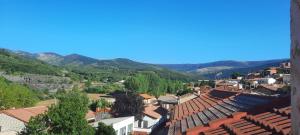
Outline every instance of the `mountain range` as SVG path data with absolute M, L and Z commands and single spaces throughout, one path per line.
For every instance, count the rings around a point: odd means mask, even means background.
M 200 76 L 196 76 L 186 73 L 172 70 L 153 64 L 144 63 L 138 62 L 123 58 L 120 58 L 108 60 L 101 60 L 81 55 L 77 54 L 72 54 L 64 56 L 56 53 L 51 52 L 39 53 L 32 53 L 21 51 L 13 51 L 5 49 L 1 49 L 6 51 L 5 52 L 15 56 L 19 59 L 24 59 L 32 61 L 38 61 L 45 64 L 49 65 L 50 67 L 54 67 L 61 68 L 61 70 L 66 70 L 79 76 L 83 79 L 101 80 L 106 79 L 111 79 L 114 81 L 121 80 L 132 74 L 139 72 L 155 72 L 163 78 L 175 80 L 189 81 L 199 79 Z M 10 65 L 14 65 L 14 63 L 9 63 Z
M 224 78 L 229 77 L 232 73 L 237 72 L 244 74 L 254 71 L 261 70 L 273 66 L 277 66 L 283 62 L 289 61 L 289 59 L 281 59 L 258 61 L 234 61 L 230 60 L 226 61 L 219 61 L 207 63 L 195 64 L 151 64 L 138 62 L 130 60 L 131 59 L 120 58 L 108 60 L 101 60 L 85 56 L 78 54 L 72 54 L 64 56 L 56 53 L 51 52 L 37 53 L 31 53 L 23 51 L 13 51 L 5 49 L 1 49 L 7 53 L 11 54 L 25 63 L 14 62 L 22 65 L 26 64 L 26 60 L 32 62 L 39 63 L 39 67 L 43 67 L 48 69 L 48 71 L 55 71 L 56 74 L 59 74 L 63 69 L 69 71 L 76 74 L 83 75 L 84 77 L 101 78 L 108 78 L 113 76 L 114 80 L 119 80 L 134 73 L 144 71 L 152 71 L 157 73 L 162 77 L 175 80 L 181 80 L 188 81 L 206 78 L 209 79 L 214 79 L 215 77 Z M 14 63 L 9 63 L 10 65 L 14 65 Z M 10 62 L 6 60 L 5 63 Z M 28 66 L 31 64 L 27 64 Z M 54 70 L 59 69 L 61 70 Z
M 226 61 L 219 61 L 207 63 L 197 64 L 163 64 L 159 66 L 161 66 L 170 69 L 182 72 L 200 75 L 210 79 L 213 79 L 217 77 L 220 78 L 226 78 L 230 77 L 231 73 L 238 72 L 242 74 L 246 74 L 250 72 L 253 72 L 265 69 L 266 68 L 274 66 L 279 66 L 280 64 L 281 63 L 289 61 L 289 59 L 274 59 L 274 60 L 254 61 L 234 61 L 230 60 Z

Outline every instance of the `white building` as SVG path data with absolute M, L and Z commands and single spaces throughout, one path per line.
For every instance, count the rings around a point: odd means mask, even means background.
M 276 80 L 277 79 L 271 78 L 262 78 L 258 80 L 259 84 L 270 84 L 268 85 L 272 84 L 275 84 Z
M 123 117 L 107 119 L 101 120 L 93 123 L 92 126 L 96 128 L 98 127 L 98 123 L 101 122 L 105 124 L 106 125 L 112 126 L 114 128 L 117 135 L 131 135 L 133 133 L 134 129 L 134 116 L 129 116 L 131 117 Z
M 14 135 L 21 131 L 25 128 L 25 125 L 29 122 L 30 118 L 38 115 L 39 114 L 44 113 L 47 109 L 47 107 L 41 106 L 41 107 L 23 108 L 19 109 L 15 109 L 5 110 L 1 112 L 0 113 L 0 135 Z
M 146 134 L 150 134 L 153 130 L 159 126 L 164 122 L 167 120 L 167 115 L 166 117 L 167 112 L 164 108 L 157 106 L 147 106 L 146 108 L 145 106 L 145 111 L 143 112 L 143 116 L 141 121 L 135 121 L 134 131 L 139 133 Z

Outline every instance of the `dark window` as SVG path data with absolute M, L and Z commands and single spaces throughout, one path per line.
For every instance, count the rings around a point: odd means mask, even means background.
M 148 128 L 148 121 L 143 121 L 143 128 Z

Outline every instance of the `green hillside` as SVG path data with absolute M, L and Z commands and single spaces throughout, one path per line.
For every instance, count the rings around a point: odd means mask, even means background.
M 53 66 L 50 65 L 44 62 L 35 59 L 25 58 L 27 57 L 22 57 L 9 51 L 5 49 L 0 49 L 0 69 L 8 73 L 30 73 L 34 74 L 53 75 L 60 76 L 63 74 L 61 69 L 57 67 Z
M 175 71 L 170 70 L 156 65 L 137 62 L 127 59 L 120 58 L 116 59 L 108 60 L 100 60 L 76 54 L 66 55 L 68 56 L 63 56 L 53 53 L 44 53 L 34 54 L 26 52 L 20 51 L 16 52 L 5 49 L 0 49 L 0 70 L 4 71 L 10 74 L 21 73 L 26 73 L 47 75 L 64 76 L 72 78 L 72 80 L 86 80 L 108 82 L 114 82 L 122 80 L 137 73 L 144 71 L 150 71 L 154 72 L 163 78 L 168 79 L 174 80 L 189 81 L 198 79 L 198 77 L 192 75 L 187 73 L 182 73 Z

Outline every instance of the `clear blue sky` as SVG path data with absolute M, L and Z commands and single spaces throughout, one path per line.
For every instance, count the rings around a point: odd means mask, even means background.
M 20 50 L 32 52 L 55 52 L 64 55 L 72 53 L 76 53 L 100 59 L 123 58 L 128 58 L 142 62 L 155 63 L 200 63 L 219 60 L 260 60 L 282 58 L 288 58 L 290 45 L 289 32 L 289 0 L 177 0 L 68 0 L 0 0 L 0 47 L 16 50 Z

